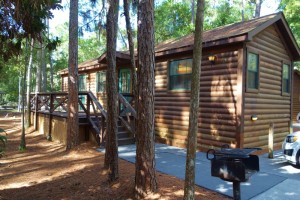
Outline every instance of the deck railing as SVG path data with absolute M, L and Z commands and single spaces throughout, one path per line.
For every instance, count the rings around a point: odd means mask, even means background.
M 104 143 L 105 139 L 105 135 L 107 112 L 101 104 L 97 99 L 92 92 L 82 91 L 78 93 L 79 111 L 79 115 L 85 115 L 94 132 L 98 136 L 97 141 L 100 145 Z M 30 108 L 32 112 L 46 114 L 50 115 L 49 119 L 51 123 L 51 121 L 53 116 L 67 117 L 68 107 L 68 92 L 42 92 L 35 94 L 36 93 L 31 94 L 31 104 Z M 118 97 L 119 103 L 123 109 L 118 113 L 120 114 L 119 118 L 124 127 L 131 133 L 135 136 L 135 130 L 136 112 L 132 105 L 127 101 L 123 95 L 119 94 Z M 49 126 L 49 134 L 51 134 L 51 126 Z M 37 119 L 35 116 L 35 124 L 37 123 Z

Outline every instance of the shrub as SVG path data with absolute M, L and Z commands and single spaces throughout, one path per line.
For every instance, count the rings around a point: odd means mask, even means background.
M 7 137 L 2 135 L 0 135 L 0 158 L 4 153 L 4 152 L 6 145 L 7 141 Z M 4 130 L 0 128 L 0 133 L 4 132 L 5 133 L 6 133 L 5 130 Z

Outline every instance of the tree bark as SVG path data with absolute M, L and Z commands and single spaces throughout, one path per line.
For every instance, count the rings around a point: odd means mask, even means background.
M 50 71 L 50 90 L 51 92 L 54 91 L 54 80 L 53 78 L 54 72 L 52 58 L 52 51 L 49 51 L 49 57 Z
M 256 0 L 256 4 L 255 17 L 256 18 L 260 17 L 261 7 L 261 3 L 262 5 L 263 0 Z
M 22 128 L 20 142 L 19 150 L 25 150 L 26 148 L 25 128 L 26 125 L 25 124 L 25 105 L 26 96 L 25 98 L 26 92 L 26 84 L 27 68 L 29 68 L 25 66 L 24 69 L 23 80 L 22 85 L 22 106 L 21 110 L 22 114 L 22 121 L 21 119 L 22 124 Z M 26 39 L 26 50 L 25 64 L 26 66 L 28 60 L 28 66 L 30 62 L 30 55 L 29 55 L 29 59 L 27 56 L 28 56 L 28 42 Z M 30 50 L 29 54 L 32 54 L 31 53 L 32 51 Z
M 41 82 L 41 86 L 42 92 L 46 92 L 47 90 L 47 79 L 46 64 L 46 50 L 42 41 L 41 58 L 41 79 L 42 77 Z
M 79 145 L 79 137 L 78 114 L 78 0 L 70 0 L 70 7 L 69 30 L 69 50 L 68 83 L 68 108 L 67 131 L 67 137 L 66 144 L 67 142 L 66 149 L 68 150 L 75 146 Z
M 33 56 L 33 51 L 34 39 L 31 39 L 30 48 L 30 52 L 28 64 L 27 68 L 27 72 L 26 91 L 26 105 L 27 109 L 26 116 L 26 121 L 25 126 L 27 129 L 30 125 L 31 120 L 30 105 L 30 92 L 31 76 L 31 72 Z
M 195 11 L 194 13 L 195 7 L 195 0 L 191 0 L 191 22 L 194 26 L 195 22 Z
M 139 66 L 137 71 L 139 80 L 138 83 L 137 117 L 136 151 L 136 161 L 135 184 L 135 198 L 142 199 L 147 193 L 156 191 L 157 187 L 155 168 L 155 142 L 154 123 L 154 73 L 155 61 L 154 38 L 154 0 L 140 0 L 138 7 L 138 56 Z
M 204 7 L 204 0 L 198 0 L 197 3 L 196 19 L 194 40 L 192 72 L 191 91 L 190 103 L 189 122 L 188 137 L 187 146 L 186 169 L 185 178 L 184 199 L 188 200 L 189 199 L 195 199 L 194 194 L 195 188 L 195 170 L 197 141 L 198 125 L 199 96 L 200 88 L 201 61 L 202 55 L 202 39 L 203 29 Z
M 118 173 L 118 149 L 117 132 L 118 110 L 117 112 L 118 106 L 118 95 L 117 91 L 116 70 L 116 41 L 118 25 L 118 12 L 119 0 L 108 0 L 107 27 L 107 66 L 108 64 L 107 73 L 107 90 L 107 128 L 106 141 L 105 162 L 105 166 L 108 170 L 108 179 L 110 183 L 118 179 L 119 174 Z
M 42 51 L 41 53 L 42 44 L 43 43 L 39 42 L 40 49 L 38 50 L 39 54 L 38 52 L 39 58 L 39 64 L 37 65 L 36 74 L 36 84 L 35 91 L 36 93 L 41 92 L 41 78 L 42 62 Z
M 137 93 L 137 89 L 136 85 L 137 81 L 136 68 L 134 52 L 134 44 L 133 40 L 132 31 L 130 20 L 129 9 L 128 0 L 123 0 L 124 8 L 124 13 L 125 17 L 127 34 L 129 47 L 130 55 L 131 68 L 132 78 L 133 83 L 132 84 L 133 91 L 133 95 L 135 99 L 135 101 L 133 102 L 137 102 L 136 99 Z
M 21 107 L 22 99 L 22 89 L 21 91 L 22 85 L 21 87 L 22 81 L 22 74 L 20 70 L 19 80 L 18 87 L 18 95 L 19 93 L 18 100 L 18 112 L 21 112 L 22 106 Z

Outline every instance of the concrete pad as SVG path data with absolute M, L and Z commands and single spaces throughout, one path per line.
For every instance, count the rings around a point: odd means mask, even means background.
M 287 179 L 273 187 L 261 194 L 251 199 L 254 200 L 295 200 L 299 200 L 300 196 L 300 192 L 299 188 L 300 184 L 300 181 L 297 180 Z
M 283 191 L 279 192 L 283 194 L 285 199 L 293 198 L 298 195 L 299 200 L 299 192 L 293 188 L 285 186 L 290 182 L 285 183 L 288 177 L 289 178 L 299 179 L 300 170 L 285 162 L 281 151 L 276 151 L 274 154 L 274 159 L 268 159 L 266 154 L 259 156 L 260 162 L 260 172 L 252 176 L 249 181 L 241 184 L 241 199 L 254 199 L 258 198 L 263 199 L 272 199 L 267 195 L 276 195 L 276 191 L 270 189 L 279 187 Z M 185 174 L 186 150 L 178 147 L 170 146 L 163 144 L 155 144 L 155 149 L 156 167 L 157 171 L 174 176 L 180 179 L 184 180 Z M 195 181 L 197 185 L 223 194 L 232 197 L 233 193 L 232 183 L 228 182 L 216 177 L 211 177 L 211 163 L 206 157 L 206 153 L 201 152 L 197 152 L 196 157 L 196 174 Z M 130 162 L 135 163 L 136 151 L 136 146 L 134 145 L 119 146 L 119 157 Z M 294 183 L 299 187 L 300 180 Z M 104 152 L 103 148 L 98 151 Z M 266 192 L 266 196 L 262 196 L 265 194 Z M 281 197 L 276 199 L 282 199 Z

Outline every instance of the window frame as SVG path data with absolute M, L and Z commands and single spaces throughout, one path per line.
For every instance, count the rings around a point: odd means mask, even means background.
M 179 89 L 171 89 L 171 75 L 170 75 L 171 71 L 171 63 L 174 62 L 184 60 L 191 60 L 191 64 L 193 62 L 193 58 L 191 57 L 185 57 L 183 58 L 168 60 L 167 66 L 167 70 L 168 78 L 167 87 L 169 92 L 189 92 L 192 90 L 190 89 L 183 88 Z M 189 73 L 174 75 L 172 75 L 173 76 L 188 75 L 192 76 L 192 71 Z M 191 68 L 192 70 L 192 65 Z
M 118 92 L 122 94 L 132 94 L 133 88 L 131 87 L 133 87 L 132 83 L 133 85 L 132 80 L 132 72 L 130 68 L 120 68 L 118 72 Z M 120 91 L 124 88 L 121 88 L 122 82 L 123 78 L 122 80 L 121 73 L 122 71 L 127 72 L 125 73 L 129 72 L 129 76 L 130 76 L 128 80 L 127 78 L 129 77 L 126 77 L 127 86 L 129 86 L 129 93 L 128 91 L 126 92 Z M 129 79 L 129 84 L 128 82 Z
M 87 91 L 87 77 L 88 77 L 86 73 L 82 74 L 79 74 L 78 79 L 78 90 L 79 92 L 83 91 Z M 84 82 L 84 86 L 85 86 L 84 90 L 81 90 L 80 85 L 80 79 L 81 81 L 80 77 L 83 77 L 82 81 L 83 79 Z
M 259 93 L 260 87 L 260 56 L 258 52 L 253 50 L 249 50 L 248 48 L 246 59 L 246 85 L 245 83 L 246 87 L 246 92 L 255 93 Z M 253 88 L 249 87 L 249 81 L 248 83 L 249 79 L 248 72 L 249 72 L 248 68 L 248 64 L 249 54 L 253 54 L 257 56 L 257 88 Z
M 290 96 L 292 87 L 291 86 L 291 64 L 288 62 L 286 62 L 282 61 L 281 70 L 281 90 L 282 96 Z M 284 79 L 284 75 L 283 70 L 284 72 L 284 66 L 288 66 L 288 73 L 289 71 L 288 76 L 289 76 L 288 81 L 288 87 L 289 91 L 288 92 L 284 91 L 283 84 Z
M 96 93 L 106 93 L 106 86 L 107 78 L 106 80 L 107 76 L 107 70 L 100 70 L 102 71 L 98 71 L 96 74 Z M 105 84 L 104 91 L 99 91 L 99 75 L 101 74 L 105 74 Z

